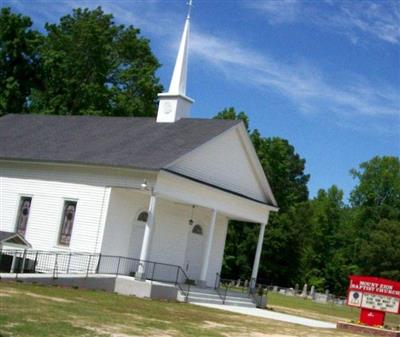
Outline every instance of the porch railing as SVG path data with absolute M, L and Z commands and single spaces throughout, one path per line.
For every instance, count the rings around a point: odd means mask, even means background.
M 52 274 L 53 278 L 57 278 L 61 274 L 79 274 L 87 277 L 91 274 L 105 274 L 114 275 L 137 276 L 144 280 L 156 281 L 174 284 L 183 294 L 187 300 L 190 290 L 190 284 L 188 276 L 184 271 L 181 266 L 170 264 L 151 261 L 146 261 L 128 257 L 99 254 L 95 254 L 76 252 L 42 251 L 35 250 L 2 250 L 0 253 L 0 272 L 11 273 L 15 273 L 17 278 L 19 273 L 41 273 Z M 140 268 L 141 274 L 138 273 Z
M 258 305 L 257 291 L 256 284 L 256 280 L 252 278 L 247 286 L 236 286 L 236 281 L 232 279 L 225 279 L 221 278 L 219 273 L 216 273 L 216 277 L 214 286 L 214 290 L 216 291 L 220 298 L 223 304 L 225 304 L 227 296 L 230 290 L 235 291 L 236 293 L 240 292 L 247 295 L 250 298 Z

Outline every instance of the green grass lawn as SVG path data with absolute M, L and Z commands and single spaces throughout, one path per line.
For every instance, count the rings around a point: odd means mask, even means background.
M 306 317 L 322 319 L 323 320 L 335 322 L 338 320 L 353 320 L 355 321 L 359 319 L 359 309 L 341 305 L 317 303 L 311 300 L 302 298 L 301 297 L 287 296 L 278 293 L 268 292 L 268 306 L 276 311 L 288 313 Z M 400 326 L 400 315 L 386 314 L 385 323 L 392 326 Z
M 182 303 L 142 299 L 99 291 L 55 287 L 2 281 L 0 285 L 0 337 L 18 336 L 25 337 L 92 336 L 111 337 L 146 336 L 171 337 L 189 336 L 232 337 L 343 337 L 357 336 L 339 331 L 324 329 L 316 329 L 270 320 L 225 312 Z

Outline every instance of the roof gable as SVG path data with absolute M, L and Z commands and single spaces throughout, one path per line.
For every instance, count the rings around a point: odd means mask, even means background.
M 182 156 L 236 125 L 238 121 L 199 119 L 182 119 L 174 123 L 158 123 L 152 118 L 116 117 L 81 116 L 16 115 L 7 115 L 0 118 L 0 159 L 37 161 L 127 167 L 140 169 L 157 170 L 162 169 Z
M 248 197 L 263 202 L 276 206 L 276 202 L 270 188 L 267 180 L 256 155 L 252 144 L 243 125 L 239 125 L 234 128 L 230 129 L 179 159 L 174 163 L 168 167 L 169 170 L 207 183 Z
M 0 246 L 3 245 L 19 246 L 22 247 L 30 248 L 31 246 L 28 241 L 25 240 L 21 235 L 17 233 L 11 232 L 0 231 Z

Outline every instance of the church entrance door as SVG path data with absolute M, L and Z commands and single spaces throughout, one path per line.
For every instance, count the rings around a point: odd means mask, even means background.
M 201 269 L 204 250 L 204 242 L 203 227 L 197 223 L 193 227 L 188 236 L 186 252 L 185 263 L 184 269 L 190 279 L 194 280 L 198 280 L 200 276 Z

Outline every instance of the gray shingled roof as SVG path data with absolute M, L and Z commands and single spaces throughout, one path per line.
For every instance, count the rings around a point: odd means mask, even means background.
M 199 119 L 182 119 L 174 123 L 158 123 L 152 118 L 80 116 L 19 115 L 9 114 L 0 118 L 0 159 L 23 160 L 87 164 L 137 168 L 140 169 L 159 170 L 240 122 L 231 120 Z
M 16 233 L 14 232 L 0 231 L 0 242 L 8 238 L 16 235 Z
M 15 244 L 21 246 L 23 246 L 29 248 L 31 247 L 31 245 L 24 237 L 19 234 L 14 232 L 0 231 L 0 243 L 3 244 Z

